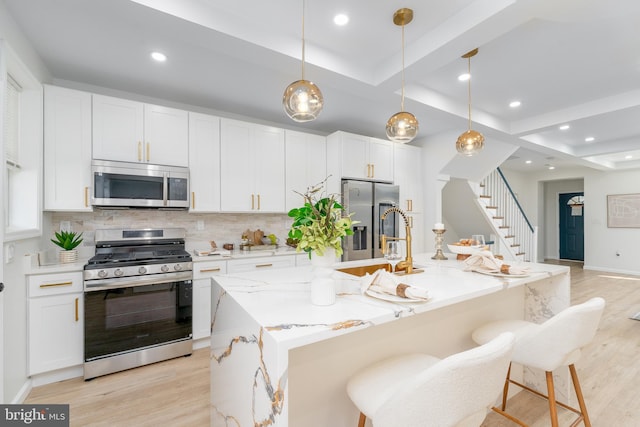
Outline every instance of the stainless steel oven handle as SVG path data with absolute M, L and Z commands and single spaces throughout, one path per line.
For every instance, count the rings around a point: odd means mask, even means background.
M 167 283 L 179 281 L 192 280 L 192 271 L 187 271 L 183 272 L 175 273 L 156 274 L 148 276 L 138 276 L 115 279 L 111 278 L 107 279 L 84 281 L 84 288 L 85 292 L 100 291 L 128 287 L 133 287 L 157 284 Z

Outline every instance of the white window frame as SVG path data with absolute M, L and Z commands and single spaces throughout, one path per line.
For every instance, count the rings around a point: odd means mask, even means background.
M 1 164 L 4 178 L 2 207 L 4 212 L 5 224 L 0 224 L 4 229 L 4 242 L 42 236 L 42 206 L 43 134 L 43 87 L 4 40 L 0 42 L 0 126 L 3 126 L 6 89 L 8 74 L 21 87 L 19 129 L 20 139 L 19 150 L 20 168 L 9 167 L 4 157 L 3 132 L 0 132 L 0 142 L 2 142 Z M 14 219 L 13 223 L 9 223 L 10 218 Z

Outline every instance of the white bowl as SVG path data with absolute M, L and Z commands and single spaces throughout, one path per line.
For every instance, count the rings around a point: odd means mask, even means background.
M 456 254 L 461 254 L 470 255 L 481 251 L 484 248 L 481 246 L 466 246 L 449 244 L 447 245 L 448 247 L 450 252 Z

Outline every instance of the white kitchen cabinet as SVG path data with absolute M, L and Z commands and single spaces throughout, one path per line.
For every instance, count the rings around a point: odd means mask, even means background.
M 213 261 L 193 262 L 193 311 L 192 315 L 193 323 L 193 340 L 209 337 L 211 333 L 211 277 L 227 273 L 227 260 L 217 260 Z
M 188 115 L 186 111 L 101 95 L 93 94 L 93 158 L 97 159 L 181 166 L 188 166 Z
M 302 206 L 303 202 L 303 198 L 299 193 L 304 194 L 308 187 L 315 185 L 325 180 L 327 176 L 326 155 L 326 137 L 312 134 L 286 130 L 285 133 L 285 153 L 286 175 L 285 179 L 286 187 L 285 197 L 286 201 L 286 211 Z
M 84 339 L 83 284 L 81 271 L 28 276 L 28 341 L 29 375 L 37 374 L 83 364 L 84 358 Z
M 60 211 L 91 211 L 90 199 L 91 177 L 91 125 L 92 121 L 91 104 L 91 94 L 86 92 L 53 86 L 44 85 L 44 209 Z
M 285 159 L 284 130 L 278 128 L 223 118 L 221 122 L 221 210 L 227 212 L 285 212 Z
M 189 112 L 189 163 L 191 198 L 190 212 L 220 212 L 220 118 L 215 116 Z
M 391 142 L 384 140 L 339 131 L 327 136 L 327 163 L 328 173 L 332 175 L 332 179 L 338 181 L 342 178 L 358 179 L 389 182 L 393 182 L 393 146 Z M 333 191 L 336 186 L 335 181 L 332 186 Z
M 400 144 L 396 144 L 394 148 L 394 184 L 399 185 L 400 195 L 400 203 L 399 207 L 408 213 L 415 212 L 424 212 L 423 203 L 424 195 L 422 173 L 421 148 L 415 146 Z
M 296 255 L 280 255 L 276 256 L 272 256 L 256 257 L 252 257 L 244 259 L 232 259 L 227 262 L 227 273 L 236 273 L 261 270 L 266 270 L 280 268 L 294 267 L 296 264 Z

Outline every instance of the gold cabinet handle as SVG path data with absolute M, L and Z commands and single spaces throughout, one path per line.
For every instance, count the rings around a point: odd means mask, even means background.
M 192 199 L 192 209 L 195 209 L 195 192 L 192 192 L 191 201 Z
M 150 144 L 148 141 L 146 144 L 146 162 L 149 162 L 150 160 Z
M 253 210 L 255 209 L 254 202 L 254 197 L 255 197 L 253 193 L 251 196 L 251 209 Z
M 258 194 L 257 197 L 257 208 L 259 211 L 261 207 L 260 204 L 261 206 L 261 201 L 260 194 Z
M 411 212 L 413 208 L 413 203 L 412 199 L 409 199 L 410 207 Z
M 73 282 L 72 281 L 67 281 L 69 282 L 54 283 L 46 284 L 42 284 L 38 287 L 42 288 L 57 287 L 65 286 L 69 286 L 73 285 Z
M 274 265 L 271 263 L 268 263 L 264 264 L 256 264 L 255 267 L 257 268 L 270 267 Z
M 371 178 L 374 178 L 375 176 L 375 164 L 372 164 L 371 167 Z
M 221 268 L 219 267 L 217 267 L 215 268 L 201 269 L 199 270 L 201 274 L 202 273 L 217 272 L 221 271 Z
M 371 177 L 371 164 L 367 164 L 367 178 Z
M 138 161 L 141 162 L 142 160 L 142 142 L 140 141 L 138 141 Z
M 410 228 L 413 228 L 413 218 L 411 215 L 409 218 L 409 224 Z
M 78 322 L 79 320 L 79 297 L 75 298 L 75 321 Z
M 89 207 L 88 200 L 88 191 L 89 187 L 84 187 L 84 203 L 85 207 Z

